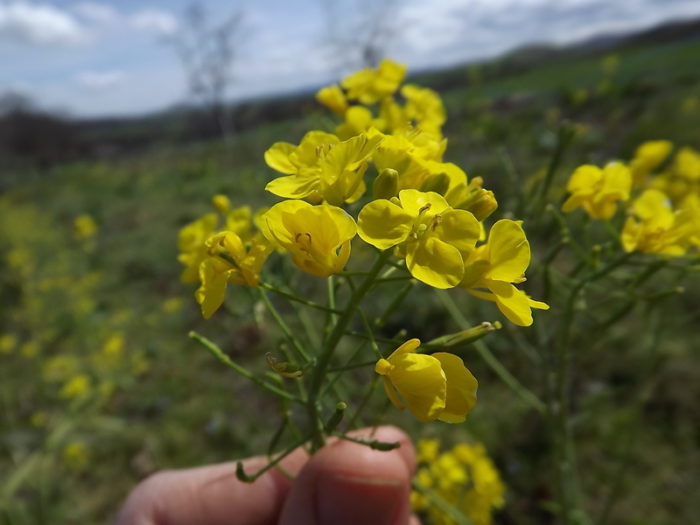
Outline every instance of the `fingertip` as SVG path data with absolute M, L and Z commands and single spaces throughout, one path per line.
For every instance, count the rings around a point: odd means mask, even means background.
M 377 451 L 367 446 L 343 440 L 334 441 L 316 453 L 305 466 L 293 484 L 282 511 L 280 523 L 285 525 L 294 524 L 342 525 L 362 523 L 368 525 L 407 524 L 410 516 L 410 494 L 412 467 L 415 461 L 409 439 L 403 432 L 393 427 L 382 427 L 373 433 L 362 431 L 355 433 L 354 437 L 400 442 L 402 446 L 390 451 Z

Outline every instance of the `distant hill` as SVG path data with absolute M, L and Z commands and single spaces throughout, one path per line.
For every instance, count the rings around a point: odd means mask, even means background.
M 205 140 L 220 136 L 219 126 L 198 109 L 187 105 L 179 105 L 168 110 L 137 117 L 72 120 L 40 110 L 20 95 L 12 94 L 0 98 L 0 171 L 15 159 L 44 166 L 85 157 L 108 157 L 142 149 L 163 143 L 176 144 Z M 476 64 L 470 63 L 460 64 L 443 70 L 420 72 L 412 75 L 412 80 L 443 92 L 465 85 L 468 81 L 467 70 L 477 67 L 481 81 L 503 78 L 557 61 L 573 60 L 627 50 L 636 47 L 649 46 L 700 38 L 700 20 L 673 22 L 632 34 L 602 34 L 570 46 L 556 46 L 548 44 L 536 44 L 518 48 L 497 59 Z M 228 109 L 234 133 L 244 131 L 265 123 L 297 119 L 318 107 L 313 98 L 313 91 L 278 97 L 250 100 L 232 105 Z

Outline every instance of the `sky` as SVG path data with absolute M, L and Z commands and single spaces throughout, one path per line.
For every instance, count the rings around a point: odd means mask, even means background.
M 355 66 L 350 39 L 376 29 L 383 33 L 383 53 L 417 70 L 489 58 L 526 44 L 541 43 L 565 44 L 587 39 L 595 35 L 638 30 L 666 21 L 700 18 L 700 0 L 237 0 L 202 0 L 211 27 L 239 12 L 242 21 L 235 35 L 236 52 L 231 63 L 231 77 L 226 94 L 227 99 L 236 100 L 313 88 L 336 80 Z M 8 91 L 26 94 L 42 107 L 78 117 L 137 115 L 166 108 L 189 100 L 187 81 L 175 44 L 184 35 L 183 13 L 191 0 L 0 0 L 0 96 Z

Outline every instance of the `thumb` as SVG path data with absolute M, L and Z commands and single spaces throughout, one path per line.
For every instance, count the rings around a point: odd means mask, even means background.
M 367 429 L 355 437 L 401 443 L 400 448 L 389 451 L 377 451 L 363 445 L 341 440 L 333 441 L 319 451 L 309 460 L 293 483 L 281 514 L 280 525 L 357 525 L 404 525 L 409 523 L 411 478 L 415 468 L 415 453 L 409 438 L 396 427 L 380 427 L 372 437 Z

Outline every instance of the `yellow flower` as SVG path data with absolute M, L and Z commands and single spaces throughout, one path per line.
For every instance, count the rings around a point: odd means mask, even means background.
M 583 207 L 586 212 L 594 219 L 609 219 L 614 215 L 617 209 L 617 201 L 628 201 L 632 182 L 631 174 L 629 168 L 622 163 L 614 162 L 608 164 L 602 169 L 592 165 L 585 165 L 576 169 L 567 183 L 566 189 L 571 194 L 561 207 L 564 212 L 569 212 L 579 207 Z
M 70 379 L 61 389 L 59 395 L 61 398 L 68 399 L 73 399 L 86 397 L 91 392 L 91 382 L 89 377 L 84 374 L 78 374 Z
M 662 191 L 650 189 L 643 192 L 634 202 L 631 209 L 634 216 L 628 217 L 622 230 L 621 237 L 623 247 L 626 252 L 636 251 L 646 253 L 654 253 L 671 256 L 681 256 L 686 252 L 687 244 L 693 237 L 693 231 L 697 229 L 693 227 L 693 215 L 690 207 L 682 211 L 674 212 L 669 199 Z
M 361 70 L 346 77 L 342 82 L 342 87 L 347 90 L 347 98 L 353 100 L 357 100 L 366 105 L 373 104 L 395 93 L 405 76 L 406 70 L 405 66 L 392 61 L 388 59 L 384 59 L 379 65 L 377 69 L 366 68 Z
M 173 313 L 181 310 L 183 305 L 183 301 L 181 297 L 171 297 L 164 300 L 161 306 L 163 312 L 168 313 Z
M 344 115 L 344 122 L 338 125 L 335 131 L 337 136 L 342 140 L 346 140 L 362 133 L 370 130 L 374 125 L 378 123 L 369 109 L 363 106 L 353 106 L 348 108 Z
M 178 249 L 181 253 L 178 256 L 178 260 L 186 267 L 180 278 L 182 282 L 186 284 L 196 282 L 198 276 L 199 266 L 202 261 L 207 255 L 205 241 L 213 234 L 217 227 L 218 221 L 216 214 L 212 213 L 204 216 L 184 226 L 180 231 L 178 237 Z
M 341 117 L 345 115 L 348 105 L 347 100 L 342 90 L 339 85 L 335 84 L 319 90 L 316 95 L 316 100 L 323 105 Z
M 88 465 L 89 459 L 89 452 L 87 446 L 81 442 L 72 442 L 65 446 L 63 450 L 63 460 L 68 468 L 75 471 L 81 471 Z
M 224 231 L 214 235 L 205 242 L 206 251 L 208 255 L 200 264 L 199 269 L 200 286 L 195 293 L 195 297 L 201 308 L 203 316 L 208 319 L 223 304 L 227 283 L 231 283 L 253 287 L 259 283 L 259 274 L 264 263 L 272 248 L 270 244 L 259 234 L 246 243 L 242 241 L 241 237 L 232 231 Z
M 231 205 L 230 200 L 227 196 L 220 194 L 216 194 L 212 199 L 212 203 L 218 212 L 222 214 L 226 214 L 229 210 Z
M 12 334 L 3 334 L 0 338 L 0 354 L 8 354 L 12 353 L 17 345 L 18 341 L 16 335 Z
M 86 240 L 91 238 L 96 235 L 98 228 L 97 224 L 91 216 L 87 214 L 83 214 L 74 219 L 74 234 L 77 239 L 82 240 Z
M 76 374 L 79 366 L 79 361 L 74 355 L 60 354 L 47 359 L 44 363 L 42 369 L 42 378 L 46 381 L 62 381 L 72 375 Z
M 687 236 L 687 240 L 688 244 L 693 245 L 697 248 L 700 248 L 700 195 L 696 194 L 689 194 L 683 200 L 679 207 L 683 222 L 686 223 L 688 231 Z
M 325 204 L 314 206 L 299 200 L 287 200 L 274 205 L 263 217 L 262 231 L 266 238 L 291 254 L 293 263 L 301 269 L 313 275 L 325 277 L 342 271 L 349 257 L 351 249 L 351 239 L 355 236 L 357 229 L 355 222 L 342 208 Z
M 309 132 L 298 146 L 286 143 L 277 143 L 265 152 L 266 164 L 276 170 L 290 175 L 278 178 L 268 183 L 265 189 L 278 196 L 291 199 L 308 199 L 313 202 L 324 201 L 337 206 L 341 205 L 345 202 L 354 202 L 364 194 L 366 188 L 362 178 L 367 168 L 367 161 L 382 138 L 380 135 L 370 138 L 365 134 L 358 135 L 342 142 L 334 135 L 321 132 Z
M 469 211 L 452 209 L 441 195 L 433 192 L 422 192 L 415 190 L 402 190 L 397 198 L 391 200 L 379 199 L 368 203 L 360 212 L 358 220 L 358 233 L 364 241 L 383 251 L 399 244 L 406 258 L 407 267 L 412 275 L 417 279 L 436 288 L 448 288 L 456 286 L 462 279 L 464 271 L 464 260 L 473 249 L 479 236 L 480 229 L 478 221 Z
M 642 185 L 646 176 L 656 168 L 667 158 L 673 147 L 672 142 L 665 140 L 658 140 L 656 141 L 648 141 L 641 144 L 637 149 L 634 157 L 630 163 L 630 168 L 635 185 Z
M 440 442 L 438 439 L 423 439 L 418 441 L 416 446 L 417 460 L 420 463 L 430 463 L 436 460 L 439 454 Z
M 548 309 L 549 305 L 532 299 L 513 285 L 525 281 L 524 274 L 530 262 L 530 247 L 520 222 L 504 219 L 496 222 L 490 230 L 488 242 L 476 248 L 467 261 L 463 280 L 460 285 L 476 297 L 495 302 L 500 311 L 513 323 L 520 326 L 530 326 L 533 321 L 531 308 Z
M 402 87 L 401 92 L 402 96 L 406 99 L 406 104 L 404 110 L 405 121 L 424 130 L 438 132 L 446 120 L 446 112 L 441 99 L 437 93 L 431 89 L 427 88 L 423 88 L 412 84 L 408 84 Z
M 374 370 L 384 378 L 385 391 L 393 404 L 400 410 L 407 408 L 421 421 L 425 422 L 439 420 L 451 423 L 463 422 L 476 403 L 477 381 L 458 356 L 443 352 L 439 352 L 429 355 L 414 353 L 420 345 L 420 339 L 411 339 L 400 346 L 386 359 L 379 359 Z
M 673 168 L 676 175 L 690 181 L 696 182 L 700 181 L 700 152 L 690 147 L 683 147 L 678 152 L 674 160 L 674 166 Z
M 450 451 L 439 454 L 439 450 L 435 449 L 435 457 L 426 458 L 418 456 L 419 467 L 415 476 L 419 489 L 411 494 L 412 510 L 425 515 L 430 523 L 448 524 L 453 522 L 441 508 L 430 504 L 428 499 L 418 490 L 425 488 L 431 490 L 456 509 L 465 514 L 471 522 L 477 525 L 490 525 L 492 521 L 492 512 L 505 504 L 504 494 L 505 488 L 498 471 L 481 444 L 460 443 Z M 418 441 L 418 451 L 424 446 L 425 441 Z M 437 440 L 431 440 L 431 446 L 439 447 Z

